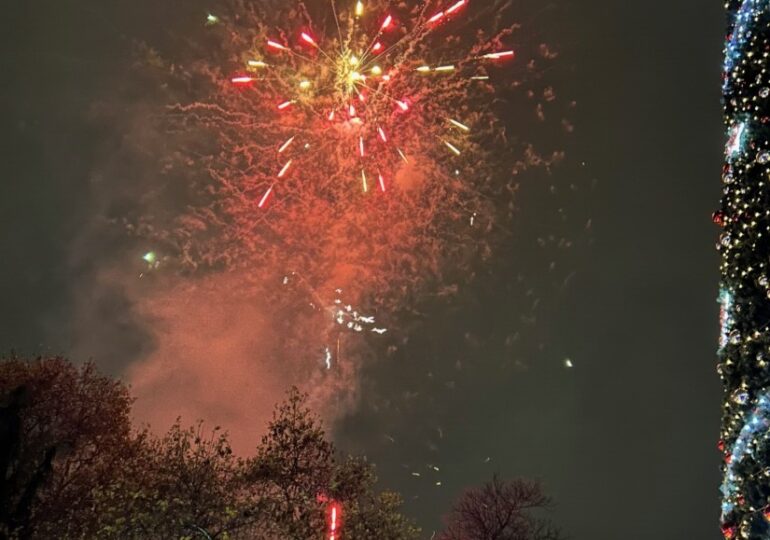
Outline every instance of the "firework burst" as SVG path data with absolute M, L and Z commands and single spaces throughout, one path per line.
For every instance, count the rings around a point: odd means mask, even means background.
M 510 3 L 466 0 L 390 3 L 384 0 L 295 2 L 229 0 L 216 7 L 203 22 L 205 37 L 187 44 L 194 60 L 169 62 L 153 59 L 166 74 L 163 84 L 176 101 L 162 118 L 171 150 L 164 159 L 164 171 L 179 182 L 169 193 L 183 193 L 184 210 L 173 217 L 171 225 L 145 219 L 135 229 L 156 241 L 157 250 L 176 254 L 184 267 L 237 269 L 249 277 L 259 293 L 274 299 L 287 293 L 280 280 L 293 273 L 303 276 L 303 287 L 328 305 L 339 287 L 355 305 L 364 305 L 381 321 L 391 309 L 409 306 L 430 282 L 434 291 L 455 289 L 469 275 L 468 268 L 491 255 L 495 233 L 506 234 L 505 219 L 511 215 L 518 179 L 515 175 L 530 166 L 549 165 L 558 153 L 543 157 L 519 137 L 509 135 L 510 126 L 499 118 L 510 111 L 513 93 L 538 102 L 534 116 L 542 116 L 542 104 L 552 100 L 552 89 L 523 90 L 522 80 L 539 78 L 534 58 L 522 63 L 514 52 L 517 26 L 504 23 Z M 551 59 L 548 49 L 540 49 L 545 62 Z

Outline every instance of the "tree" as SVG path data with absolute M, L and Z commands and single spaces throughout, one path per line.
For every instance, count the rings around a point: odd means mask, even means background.
M 402 499 L 392 492 L 376 493 L 374 468 L 362 458 L 341 456 L 325 435 L 319 419 L 306 407 L 307 396 L 292 388 L 284 402 L 278 405 L 254 456 L 244 458 L 233 455 L 227 435 L 217 427 L 205 435 L 202 422 L 186 429 L 178 421 L 163 437 L 132 429 L 129 419 L 131 399 L 125 386 L 98 374 L 92 363 L 77 368 L 61 357 L 24 361 L 14 357 L 0 362 L 0 397 L 7 403 L 0 411 L 0 465 L 6 466 L 0 487 L 0 538 L 55 538 L 176 539 L 180 538 L 294 540 L 324 539 L 327 507 L 334 503 L 344 514 L 343 534 L 348 538 L 376 538 L 384 540 L 412 540 L 420 533 L 399 511 Z
M 88 509 L 93 505 L 92 487 L 106 482 L 117 466 L 132 453 L 129 414 L 131 399 L 125 386 L 99 374 L 91 363 L 76 367 L 61 357 L 41 358 L 28 362 L 15 357 L 0 362 L 0 396 L 7 396 L 2 422 L 3 440 L 2 511 L 0 515 L 0 531 L 20 537 L 75 537 L 87 534 L 90 517 Z
M 766 2 L 729 0 L 726 4 L 728 19 L 722 82 L 724 117 L 727 139 L 722 177 L 724 186 L 721 207 L 713 216 L 714 222 L 722 228 L 718 248 L 721 255 L 720 280 L 721 326 L 718 353 L 718 369 L 724 388 L 723 411 L 719 447 L 723 455 L 721 525 L 724 538 L 767 538 L 770 534 L 770 348 L 770 335 L 767 330 L 770 317 L 770 202 L 767 185 L 770 168 L 770 81 L 767 52 L 770 47 L 770 9 Z
M 549 508 L 552 502 L 543 492 L 541 486 L 536 482 L 520 480 L 502 481 L 495 475 L 492 480 L 480 487 L 467 490 L 455 504 L 448 517 L 446 529 L 437 536 L 437 540 L 557 540 L 561 538 L 559 531 L 536 514 Z

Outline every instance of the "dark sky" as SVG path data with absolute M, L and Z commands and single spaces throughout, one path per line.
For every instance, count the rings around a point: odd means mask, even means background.
M 720 3 L 691 0 L 652 3 L 597 0 L 590 2 L 558 2 L 537 19 L 538 30 L 563 54 L 558 88 L 578 101 L 575 136 L 567 151 L 571 165 L 554 182 L 562 189 L 574 182 L 582 188 L 562 201 L 569 215 L 591 218 L 591 230 L 564 232 L 577 240 L 577 250 L 554 259 L 570 278 L 567 286 L 557 287 L 539 271 L 545 263 L 529 244 L 552 223 L 536 189 L 522 189 L 519 243 L 506 250 L 507 258 L 450 312 L 439 310 L 393 358 L 374 364 L 364 375 L 363 388 L 373 399 L 338 425 L 338 438 L 346 448 L 365 451 L 378 466 L 383 485 L 403 491 L 410 510 L 430 533 L 461 488 L 499 474 L 540 478 L 557 503 L 555 517 L 573 539 L 717 539 L 719 459 L 716 449 L 721 396 L 715 368 L 717 259 L 710 213 L 718 204 L 723 135 L 719 99 L 723 15 Z M 0 247 L 1 350 L 72 352 L 78 319 L 73 312 L 79 296 L 84 295 L 108 247 L 83 245 L 82 232 L 92 221 L 95 204 L 92 170 L 105 149 L 104 134 L 86 119 L 93 104 L 112 90 L 112 81 L 126 66 L 130 40 L 155 35 L 174 23 L 173 13 L 190 16 L 186 2 L 166 2 L 157 16 L 150 2 L 26 1 L 7 2 L 0 23 L 0 47 L 3 179 L 0 183 Z M 99 358 L 100 348 L 77 347 L 115 373 L 152 344 L 122 311 L 131 308 L 118 292 L 100 296 L 105 316 L 93 342 L 119 342 L 124 358 Z M 526 287 L 506 288 L 521 273 L 543 302 L 536 323 L 522 325 L 516 299 Z M 520 338 L 505 342 L 515 329 Z

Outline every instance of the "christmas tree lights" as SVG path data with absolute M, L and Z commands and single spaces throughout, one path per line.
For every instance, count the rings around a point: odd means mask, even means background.
M 726 132 L 725 161 L 722 177 L 724 190 L 720 210 L 714 213 L 714 222 L 723 229 L 717 246 L 721 254 L 719 370 L 725 389 L 722 424 L 719 447 L 723 454 L 721 528 L 725 539 L 770 539 L 770 364 L 770 184 L 770 78 L 767 67 L 770 50 L 770 0 L 729 0 L 726 5 L 728 21 L 722 84 Z

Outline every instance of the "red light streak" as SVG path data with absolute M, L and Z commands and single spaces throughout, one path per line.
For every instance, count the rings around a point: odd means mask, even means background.
M 313 46 L 317 46 L 317 45 L 314 39 L 308 34 L 304 32 L 301 33 L 301 38 L 306 42 Z
M 383 47 L 381 43 L 379 42 L 377 42 L 373 45 L 372 50 L 375 52 L 379 52 L 382 48 Z
M 266 191 L 262 197 L 258 205 L 259 208 L 263 208 L 269 197 L 272 192 L 274 186 L 270 186 Z
M 505 51 L 493 53 L 491 53 L 483 55 L 483 58 L 494 59 L 498 59 L 508 57 L 513 57 L 515 53 L 515 52 L 511 50 L 512 51 Z
M 404 101 L 399 101 L 397 100 L 396 102 L 402 111 L 408 111 L 409 107 L 409 105 Z
M 279 172 L 277 176 L 278 178 L 282 178 L 286 173 L 290 167 L 292 163 L 292 159 L 286 162 L 286 163 Z
M 237 77 L 233 77 L 230 81 L 234 84 L 248 84 L 252 83 L 255 79 L 251 77 L 247 76 L 239 76 Z
M 427 22 L 429 23 L 433 23 L 438 21 L 439 20 L 444 17 L 445 13 L 443 11 L 437 13 L 430 18 L 429 18 Z
M 381 30 L 383 30 L 389 27 L 392 21 L 392 16 L 388 15 L 383 22 L 381 26 Z
M 281 44 L 272 40 L 267 40 L 267 45 L 273 48 L 280 50 L 287 50 L 288 48 Z
M 446 14 L 450 14 L 457 10 L 467 3 L 467 0 L 460 0 L 448 9 L 446 10 Z

